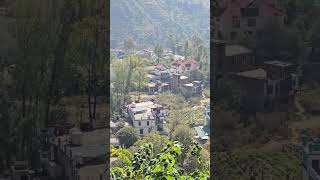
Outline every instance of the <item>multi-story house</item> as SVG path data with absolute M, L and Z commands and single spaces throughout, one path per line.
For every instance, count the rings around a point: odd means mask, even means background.
M 132 122 L 133 126 L 135 129 L 137 134 L 141 135 L 142 136 L 148 133 L 156 131 L 162 131 L 159 128 L 159 122 L 161 125 L 160 119 L 166 115 L 166 111 L 165 111 L 164 107 L 151 101 L 146 101 L 148 102 L 133 103 L 128 105 L 127 108 L 127 112 L 129 117 Z
M 253 54 L 252 50 L 240 45 L 228 44 L 227 43 L 223 41 L 218 41 L 216 40 L 213 42 L 214 46 L 214 51 L 213 56 L 214 58 L 217 76 L 222 76 L 230 72 L 237 72 L 245 70 L 252 67 L 255 63 L 254 55 Z
M 83 132 L 76 128 L 72 128 L 68 133 L 61 133 L 59 132 L 58 136 L 53 136 L 49 138 L 49 153 L 47 157 L 44 152 L 41 159 L 48 174 L 50 178 L 55 179 L 78 180 L 87 179 L 89 175 L 91 179 L 105 180 L 106 176 L 105 177 L 106 168 L 105 163 L 105 159 L 108 154 L 109 145 L 107 143 L 108 140 L 106 135 L 107 131 L 106 129 L 97 129 L 93 131 Z M 111 143 L 117 147 L 118 143 L 116 139 L 112 139 Z
M 214 19 L 216 27 L 215 28 L 215 33 L 214 37 L 230 41 L 233 41 L 242 36 L 249 36 L 259 35 L 259 31 L 264 28 L 267 24 L 272 23 L 276 23 L 280 26 L 284 24 L 285 20 L 285 13 L 278 7 L 275 0 L 217 0 L 217 8 L 215 11 Z
M 196 60 L 191 59 L 188 59 L 184 60 L 178 60 L 174 61 L 172 65 L 174 70 L 175 70 L 175 73 L 180 74 L 185 74 L 191 71 L 199 69 L 199 65 Z
M 159 76 L 161 81 L 165 82 L 169 82 L 170 80 L 170 70 L 166 68 L 166 66 L 162 64 L 157 64 L 154 68 L 154 72 L 153 70 L 154 75 Z
M 264 66 L 265 67 L 236 73 L 232 73 L 232 76 L 241 87 L 241 104 L 244 110 L 252 112 L 263 111 L 277 109 L 289 108 L 292 103 L 293 98 L 299 89 L 299 79 L 300 75 L 297 70 L 297 66 L 291 63 L 279 61 L 267 61 Z
M 192 81 L 191 83 L 189 77 L 178 74 L 172 74 L 172 76 L 171 87 L 173 92 L 177 92 L 181 91 L 187 95 L 191 96 L 196 95 L 197 95 L 201 94 L 203 90 L 203 86 L 201 82 L 199 81 Z

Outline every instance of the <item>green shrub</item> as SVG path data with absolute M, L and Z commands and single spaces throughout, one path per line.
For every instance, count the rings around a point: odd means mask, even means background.
M 119 149 L 111 148 L 111 156 L 116 156 L 120 158 L 126 165 L 125 167 L 115 167 L 111 169 L 111 180 L 136 179 L 144 179 L 149 180 L 153 179 L 166 180 L 170 179 L 191 180 L 204 180 L 209 179 L 209 170 L 208 166 L 204 166 L 204 168 L 200 170 L 196 170 L 188 175 L 182 167 L 182 164 L 178 163 L 178 160 L 182 153 L 183 148 L 182 145 L 175 141 L 169 143 L 163 148 L 159 154 L 154 154 L 154 149 L 153 145 L 149 143 L 142 145 L 139 149 L 137 153 L 131 154 L 128 150 L 124 149 Z M 191 151 L 190 152 L 191 156 L 198 158 L 198 162 L 201 164 L 202 163 L 201 154 L 202 149 L 200 145 L 196 143 L 194 143 Z

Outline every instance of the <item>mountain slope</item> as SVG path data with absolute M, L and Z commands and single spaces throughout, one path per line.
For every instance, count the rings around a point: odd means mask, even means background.
M 195 34 L 199 34 L 201 38 L 208 39 L 209 37 L 209 0 L 134 0 L 111 0 L 111 20 L 110 24 L 111 34 L 111 47 L 119 46 L 125 38 L 132 37 L 138 44 L 153 45 L 156 41 L 160 41 L 165 44 L 169 34 L 174 34 L 176 39 L 183 41 Z

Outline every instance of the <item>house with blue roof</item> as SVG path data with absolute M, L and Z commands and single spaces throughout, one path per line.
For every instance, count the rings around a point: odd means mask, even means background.
M 195 127 L 196 133 L 197 131 L 197 135 L 196 137 L 200 143 L 205 143 L 208 139 L 209 141 L 210 133 L 210 106 L 208 105 L 209 106 L 204 106 L 204 111 L 205 119 L 204 124 L 203 126 L 199 126 Z
M 303 180 L 320 180 L 320 137 L 316 138 L 310 138 L 308 130 L 303 130 L 301 134 L 302 143 L 303 147 Z

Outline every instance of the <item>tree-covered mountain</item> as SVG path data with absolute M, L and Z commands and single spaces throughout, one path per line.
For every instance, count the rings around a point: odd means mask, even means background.
M 209 11 L 210 0 L 131 0 L 111 0 L 111 20 L 110 24 L 111 34 L 111 47 L 116 47 L 121 45 L 124 39 L 131 37 L 140 45 L 153 45 L 158 41 L 164 44 L 169 44 L 182 42 L 193 35 L 197 34 L 203 39 L 209 39 L 209 21 L 210 9 Z

